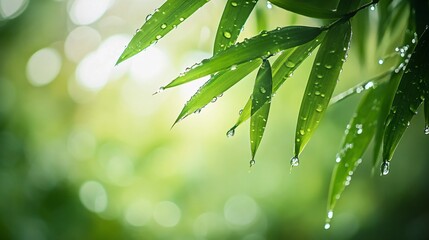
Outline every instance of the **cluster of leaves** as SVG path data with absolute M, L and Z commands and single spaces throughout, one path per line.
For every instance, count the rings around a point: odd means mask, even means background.
M 198 112 L 215 98 L 222 94 L 254 70 L 259 67 L 252 93 L 234 126 L 226 133 L 232 137 L 236 128 L 250 117 L 251 167 L 255 162 L 254 158 L 266 127 L 272 97 L 298 66 L 319 46 L 301 104 L 296 127 L 294 156 L 291 160 L 291 166 L 299 166 L 299 156 L 317 128 L 329 105 L 344 99 L 353 94 L 364 93 L 359 105 L 346 130 L 341 149 L 338 153 L 332 177 L 328 202 L 327 228 L 332 217 L 334 207 L 345 187 L 349 184 L 354 171 L 362 161 L 362 156 L 374 138 L 373 166 L 381 166 L 381 175 L 387 175 L 392 156 L 404 132 L 418 108 L 423 102 L 426 122 L 425 133 L 429 135 L 429 62 L 424 55 L 429 52 L 429 34 L 426 30 L 429 19 L 429 6 L 427 1 L 411 0 L 374 0 L 370 2 L 363 0 L 334 0 L 324 1 L 323 6 L 317 1 L 271 0 L 273 4 L 288 11 L 314 18 L 330 20 L 330 24 L 321 27 L 295 26 L 280 27 L 270 31 L 264 31 L 253 37 L 237 43 L 238 37 L 247 19 L 257 3 L 257 0 L 228 0 L 221 18 L 215 39 L 213 56 L 200 62 L 189 68 L 161 90 L 177 86 L 210 75 L 210 79 L 199 89 L 185 105 L 175 123 L 193 113 Z M 369 9 L 378 10 L 378 44 L 382 40 L 385 33 L 398 26 L 398 22 L 406 16 L 408 23 L 403 25 L 402 48 L 397 48 L 399 63 L 390 70 L 360 84 L 337 96 L 332 97 L 342 67 L 346 60 L 352 36 L 352 19 L 355 36 L 365 43 L 365 32 L 369 22 Z M 155 43 L 210 0 L 168 0 L 152 15 L 148 16 L 144 24 L 135 35 L 119 59 L 119 63 L 129 58 Z M 269 58 L 278 55 L 271 67 Z

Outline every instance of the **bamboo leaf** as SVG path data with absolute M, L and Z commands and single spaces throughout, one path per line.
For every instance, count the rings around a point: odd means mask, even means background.
M 140 52 L 149 46 L 155 43 L 177 26 L 201 7 L 209 1 L 207 0 L 167 0 L 160 8 L 155 10 L 154 14 L 146 17 L 146 21 L 134 36 L 126 48 L 117 61 L 118 64 Z
M 283 50 L 301 45 L 310 41 L 318 36 L 324 30 L 320 28 L 298 26 L 288 26 L 290 27 L 278 28 L 268 32 L 264 32 L 254 37 L 233 45 L 227 49 L 218 53 L 211 58 L 203 60 L 201 63 L 195 65 L 188 71 L 182 74 L 163 88 L 169 88 L 180 85 L 213 73 L 233 67 L 239 64 L 253 60 L 257 58 L 267 58 Z
M 234 44 L 242 30 L 245 23 L 257 2 L 257 0 L 251 0 L 253 1 L 245 0 L 229 0 L 227 2 L 222 16 L 217 30 L 214 47 L 214 55 L 220 51 L 224 50 Z
M 325 34 L 323 33 L 312 41 L 295 48 L 286 50 L 277 58 L 272 67 L 273 83 L 273 93 L 274 95 L 282 85 L 300 65 L 311 53 L 320 43 L 323 38 Z M 241 111 L 241 113 L 237 121 L 233 127 L 228 131 L 232 131 L 245 121 L 251 116 L 251 99 L 249 99 L 244 107 Z
M 335 25 L 329 30 L 319 49 L 314 62 L 303 98 L 299 113 L 295 139 L 295 148 L 293 161 L 297 161 L 298 156 L 314 132 L 323 116 L 327 108 L 338 79 L 343 64 L 346 58 L 351 38 L 351 29 L 350 22 L 346 21 Z
M 349 185 L 353 174 L 358 166 L 362 161 L 362 157 L 369 145 L 374 135 L 377 126 L 378 116 L 384 93 L 386 89 L 386 82 L 376 88 L 371 88 L 365 95 L 361 101 L 354 116 L 347 126 L 340 150 L 337 154 L 336 161 L 336 165 L 333 171 L 331 179 L 330 188 L 328 196 L 328 213 L 326 223 L 327 225 L 331 220 L 333 215 L 333 211 L 336 204 L 345 188 Z
M 429 61 L 427 61 L 427 54 L 429 51 L 429 31 L 425 31 L 419 40 L 407 66 L 402 68 L 406 70 L 403 75 L 397 91 L 388 117 L 383 139 L 383 154 L 382 175 L 388 174 L 389 170 L 389 163 L 398 144 L 404 132 L 408 126 L 413 116 L 417 113 L 417 109 L 422 102 L 424 100 L 427 86 L 429 86 Z
M 392 71 L 388 71 L 386 72 L 381 74 L 370 79 L 351 88 L 331 98 L 329 105 L 332 105 L 342 101 L 354 95 L 364 93 L 369 90 L 373 88 L 375 88 L 379 85 L 384 83 L 388 81 L 390 78 Z
M 257 60 L 239 65 L 237 67 L 235 70 L 225 70 L 218 73 L 212 76 L 191 98 L 186 104 L 179 115 L 174 124 L 191 114 L 199 111 L 205 106 L 213 99 L 221 94 L 237 83 L 260 65 L 262 61 L 258 59 Z
M 250 128 L 250 133 L 251 151 L 252 157 L 251 164 L 252 166 L 255 162 L 254 158 L 264 133 L 266 125 L 268 118 L 271 102 L 272 86 L 272 75 L 271 68 L 270 64 L 268 60 L 264 60 L 259 70 L 256 78 L 252 96 L 252 114 Z M 264 102 L 269 101 L 266 103 Z
M 309 1 L 284 0 L 283 0 L 271 0 L 270 2 L 279 7 L 292 12 L 314 18 L 329 19 L 339 18 L 343 16 L 347 12 L 339 12 L 335 10 L 337 9 L 332 9 L 326 8 L 326 2 L 320 3 L 312 3 Z

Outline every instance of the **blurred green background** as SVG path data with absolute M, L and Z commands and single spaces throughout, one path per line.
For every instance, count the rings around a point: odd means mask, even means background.
M 359 99 L 359 95 L 331 107 L 316 134 L 301 156 L 301 165 L 289 174 L 289 165 L 299 105 L 311 65 L 311 57 L 286 83 L 273 100 L 271 115 L 264 140 L 256 158 L 257 164 L 249 171 L 250 155 L 247 124 L 240 127 L 233 138 L 226 138 L 225 133 L 234 123 L 252 88 L 254 74 L 241 82 L 214 103 L 170 129 L 182 106 L 204 80 L 151 96 L 159 87 L 166 84 L 187 67 L 211 55 L 214 36 L 225 1 L 211 1 L 164 39 L 144 52 L 118 66 L 113 66 L 117 58 L 136 30 L 163 1 L 115 0 L 0 0 L 0 239 L 238 239 L 253 240 L 276 239 L 425 239 L 429 237 L 428 137 L 423 134 L 423 110 L 415 118 L 397 150 L 388 177 L 371 176 L 371 157 L 368 153 L 336 208 L 330 231 L 323 229 L 326 212 L 326 201 L 331 173 L 344 130 Z M 337 93 L 378 73 L 389 67 L 377 65 L 379 59 L 394 48 L 377 49 L 372 37 L 366 46 L 366 64 L 361 64 L 353 47 L 340 79 Z M 252 36 L 266 25 L 269 29 L 290 24 L 321 25 L 310 18 L 298 17 L 260 1 L 257 13 L 249 19 L 242 37 Z

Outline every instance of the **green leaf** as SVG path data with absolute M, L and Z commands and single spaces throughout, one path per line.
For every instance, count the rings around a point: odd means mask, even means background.
M 213 99 L 221 94 L 237 83 L 260 65 L 262 61 L 258 59 L 257 60 L 239 65 L 237 67 L 235 70 L 225 70 L 218 73 L 212 76 L 191 98 L 186 104 L 179 115 L 174 124 L 191 114 L 199 111 L 205 106 Z
M 417 113 L 417 109 L 424 99 L 427 86 L 429 86 L 429 61 L 427 61 L 427 54 L 429 51 L 429 31 L 425 31 L 419 40 L 407 66 L 402 68 L 401 70 L 406 69 L 403 75 L 397 91 L 388 117 L 383 139 L 383 159 L 384 163 L 382 168 L 382 175 L 386 175 L 388 172 L 388 161 L 390 161 L 397 146 L 404 132 L 408 126 L 413 116 Z
M 295 148 L 294 153 L 296 158 L 300 153 L 316 129 L 326 110 L 337 82 L 343 64 L 346 58 L 351 38 L 351 30 L 350 21 L 342 22 L 335 25 L 329 30 L 320 47 L 314 62 L 303 98 L 299 113 L 295 139 Z
M 328 216 L 326 220 L 328 225 L 333 215 L 333 210 L 345 187 L 349 185 L 353 174 L 358 166 L 362 161 L 362 157 L 369 145 L 374 135 L 377 126 L 378 116 L 383 97 L 383 93 L 386 89 L 386 83 L 375 88 L 371 88 L 363 98 L 360 103 L 354 116 L 351 120 L 346 129 L 344 138 L 342 142 L 341 148 L 336 157 L 336 165 L 332 174 L 328 199 Z
M 251 150 L 252 158 L 251 165 L 255 164 L 254 163 L 254 158 L 264 133 L 266 125 L 268 118 L 271 102 L 272 86 L 272 72 L 270 64 L 268 60 L 264 60 L 259 70 L 256 78 L 252 96 L 252 114 L 250 128 L 250 134 Z M 264 102 L 269 101 L 266 103 Z
M 329 19 L 339 18 L 345 15 L 348 12 L 342 11 L 337 11 L 334 8 L 330 9 L 325 6 L 330 5 L 334 5 L 327 3 L 330 1 L 316 2 L 307 1 L 285 0 L 271 0 L 270 2 L 279 7 L 292 12 L 314 18 Z M 332 3 L 336 3 L 336 1 L 331 1 Z
M 207 0 L 167 0 L 160 8 L 155 10 L 154 14 L 146 17 L 147 20 L 134 36 L 124 51 L 119 58 L 116 64 L 118 64 L 140 52 L 149 46 L 155 43 L 177 26 L 201 7 L 209 1 Z
M 253 1 L 245 0 L 229 0 L 227 2 L 221 19 L 217 30 L 214 47 L 214 55 L 220 51 L 224 50 L 229 47 L 235 43 L 238 37 L 241 32 L 244 25 L 249 16 L 257 2 L 257 0 L 251 0 Z
M 381 74 L 370 79 L 351 88 L 331 98 L 329 105 L 332 105 L 342 101 L 352 96 L 357 94 L 364 93 L 369 90 L 376 87 L 381 84 L 387 82 L 390 78 L 392 71 L 388 71 L 386 72 Z
M 299 26 L 290 26 L 288 27 L 280 28 L 267 32 L 263 32 L 256 36 L 234 45 L 225 50 L 220 52 L 209 59 L 205 59 L 200 63 L 195 65 L 188 71 L 182 74 L 166 86 L 163 88 L 171 88 L 214 73 L 257 58 L 267 58 L 283 50 L 301 45 L 310 41 L 318 36 L 323 30 L 319 28 Z
M 295 48 L 286 50 L 277 58 L 272 67 L 273 81 L 273 93 L 276 93 L 277 91 L 282 85 L 300 65 L 320 43 L 323 38 L 325 34 L 323 33 L 315 39 L 305 44 Z M 247 102 L 234 126 L 229 130 L 232 131 L 251 116 L 251 98 Z

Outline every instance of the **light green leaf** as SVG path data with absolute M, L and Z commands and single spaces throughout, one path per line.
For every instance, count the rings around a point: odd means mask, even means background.
M 217 30 L 214 47 L 214 54 L 226 49 L 235 43 L 238 37 L 241 32 L 244 25 L 249 16 L 257 2 L 257 0 L 229 0 L 227 2 L 221 19 Z
M 177 26 L 210 0 L 167 0 L 160 8 L 155 10 L 154 14 L 146 17 L 146 21 L 134 36 L 124 51 L 119 58 L 116 64 L 118 64 L 140 52 L 149 46 L 155 43 Z
M 209 59 L 205 59 L 200 63 L 195 65 L 188 71 L 182 74 L 166 86 L 163 88 L 169 88 L 186 83 L 213 73 L 233 67 L 236 65 L 253 60 L 257 58 L 267 58 L 283 50 L 301 45 L 310 41 L 318 36 L 323 30 L 321 28 L 298 26 L 290 26 L 288 27 L 280 28 L 267 32 L 263 32 L 256 36 L 234 45 L 225 50 L 220 52 Z
M 389 80 L 392 73 L 392 71 L 388 71 L 386 72 L 381 74 L 370 79 L 351 88 L 331 98 L 329 105 L 332 105 L 344 100 L 352 96 L 357 94 L 364 93 L 369 90 L 378 86 L 379 85 L 384 83 Z
M 379 111 L 387 84 L 384 83 L 376 88 L 370 88 L 361 101 L 354 116 L 347 126 L 340 150 L 337 154 L 335 167 L 332 174 L 328 199 L 328 216 L 326 220 L 328 225 L 332 218 L 334 208 L 346 186 L 350 185 L 351 178 L 357 167 L 362 161 L 362 157 L 369 145 L 374 135 L 377 124 Z
M 268 118 L 271 103 L 272 85 L 272 72 L 270 64 L 268 60 L 264 60 L 259 70 L 256 78 L 252 96 L 252 114 L 250 128 L 250 133 L 251 151 L 252 157 L 251 166 L 254 159 L 255 155 L 260 143 L 263 136 Z
M 186 104 L 179 115 L 175 122 L 175 124 L 182 119 L 191 114 L 199 111 L 211 101 L 234 85 L 246 76 L 255 69 L 261 64 L 262 60 L 256 58 L 256 60 L 236 66 L 238 67 L 234 70 L 226 70 L 219 72 L 211 77 L 191 98 Z
M 427 54 L 429 51 L 429 31 L 425 31 L 419 40 L 407 66 L 406 67 L 397 91 L 388 117 L 383 139 L 383 156 L 382 175 L 386 175 L 388 172 L 388 161 L 390 161 L 397 146 L 404 132 L 408 126 L 413 116 L 417 113 L 417 109 L 424 99 L 425 98 L 426 88 L 429 84 L 429 61 L 427 61 Z
M 301 105 L 299 113 L 295 139 L 295 143 L 294 158 L 298 156 L 314 132 L 323 116 L 327 108 L 338 79 L 343 64 L 346 58 L 351 38 L 351 30 L 350 21 L 342 22 L 335 25 L 329 30 L 320 47 L 313 65 Z
M 320 43 L 323 38 L 325 34 L 323 33 L 315 39 L 305 44 L 295 48 L 286 50 L 277 58 L 272 67 L 273 81 L 273 93 L 276 93 L 277 91 L 282 85 L 300 65 Z M 229 130 L 232 131 L 251 116 L 251 98 L 247 102 L 234 126 Z

